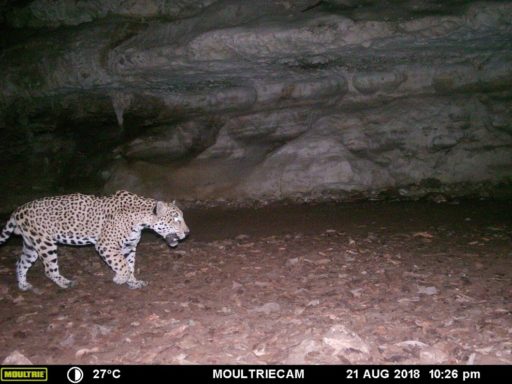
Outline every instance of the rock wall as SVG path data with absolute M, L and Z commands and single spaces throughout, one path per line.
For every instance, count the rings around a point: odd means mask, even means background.
M 110 191 L 122 188 L 157 197 L 207 201 L 349 198 L 360 196 L 378 198 L 384 191 L 409 198 L 437 191 L 450 195 L 497 193 L 512 182 L 512 1 L 491 2 L 415 0 L 407 1 L 303 0 L 297 1 L 171 0 L 124 0 L 110 1 L 38 0 L 0 3 L 1 22 L 0 87 L 0 128 L 5 133 L 1 145 L 5 175 L 0 184 L 4 208 L 30 196 L 69 191 Z

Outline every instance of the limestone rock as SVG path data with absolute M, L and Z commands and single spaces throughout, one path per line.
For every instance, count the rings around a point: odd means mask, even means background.
M 302 199 L 346 198 L 353 193 L 372 197 L 389 190 L 404 198 L 439 193 L 444 195 L 479 194 L 484 184 L 491 195 L 512 177 L 512 105 L 510 91 L 512 83 L 512 2 L 452 2 L 417 0 L 394 2 L 338 0 L 263 1 L 206 0 L 56 1 L 34 0 L 22 2 L 1 2 L 0 127 L 5 134 L 0 144 L 5 172 L 1 180 L 0 213 L 34 197 L 68 191 L 99 192 L 122 188 L 149 195 L 193 200 Z M 423 180 L 438 180 L 440 186 L 424 188 Z
M 33 365 L 33 364 L 30 360 L 17 350 L 15 350 L 4 359 L 1 364 L 4 365 Z

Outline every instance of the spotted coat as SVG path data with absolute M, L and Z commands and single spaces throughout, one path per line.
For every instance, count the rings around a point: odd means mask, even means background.
M 168 203 L 147 198 L 125 191 L 119 191 L 113 195 L 102 197 L 79 194 L 74 194 L 44 198 L 26 203 L 15 210 L 0 235 L 0 244 L 4 243 L 12 233 L 23 236 L 23 251 L 16 267 L 18 285 L 21 290 L 31 289 L 32 285 L 27 282 L 27 272 L 37 259 L 41 258 L 44 265 L 45 274 L 60 287 L 65 288 L 75 285 L 73 281 L 67 279 L 60 274 L 57 256 L 57 244 L 76 245 L 94 244 L 98 253 L 115 274 L 113 280 L 117 284 L 126 284 L 131 288 L 141 288 L 148 283 L 134 278 L 136 248 L 141 236 L 141 231 L 145 228 L 151 229 L 163 237 L 171 247 L 177 246 L 179 241 L 188 236 L 189 230 L 184 220 L 182 211 L 173 203 Z

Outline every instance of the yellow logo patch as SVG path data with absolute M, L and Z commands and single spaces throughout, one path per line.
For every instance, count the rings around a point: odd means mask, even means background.
M 2 367 L 0 370 L 0 381 L 5 382 L 44 382 L 48 381 L 48 368 L 34 367 Z

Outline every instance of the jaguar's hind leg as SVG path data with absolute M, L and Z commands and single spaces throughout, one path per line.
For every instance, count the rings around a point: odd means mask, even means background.
M 75 282 L 64 277 L 60 274 L 59 269 L 57 255 L 57 245 L 55 241 L 48 239 L 44 239 L 37 247 L 38 252 L 42 260 L 44 267 L 46 276 L 62 288 L 68 288 L 74 286 Z
M 30 267 L 34 264 L 38 257 L 38 254 L 35 249 L 28 241 L 24 240 L 22 254 L 20 258 L 16 264 L 16 271 L 19 289 L 23 291 L 29 290 L 33 288 L 31 284 L 27 282 L 27 273 Z

